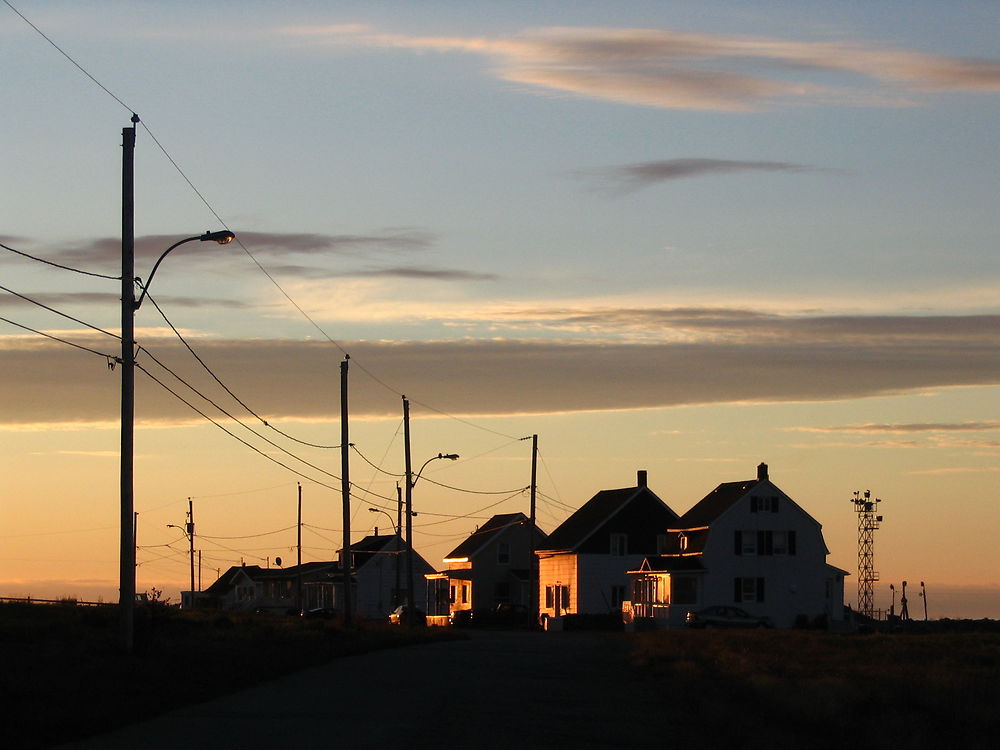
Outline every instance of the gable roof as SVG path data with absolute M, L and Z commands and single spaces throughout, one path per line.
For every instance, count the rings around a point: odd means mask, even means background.
M 370 535 L 350 545 L 350 550 L 352 554 L 352 562 L 354 569 L 358 569 L 369 563 L 380 553 L 385 553 L 391 544 L 393 548 L 389 551 L 394 553 L 402 550 L 402 544 L 399 536 L 395 534 L 389 535 Z M 398 546 L 392 543 L 400 539 Z
M 663 501 L 644 485 L 640 486 L 600 491 L 571 515 L 549 535 L 544 550 L 549 551 L 575 550 L 582 544 L 604 524 L 629 504 L 639 497 L 648 496 L 654 499 L 676 519 L 676 515 Z
M 445 560 L 466 559 L 475 556 L 507 529 L 512 526 L 524 524 L 530 521 L 524 513 L 515 513 L 495 515 L 462 542 L 444 558 Z M 544 539 L 544 534 L 539 533 Z
M 679 530 L 708 526 L 749 492 L 760 480 L 755 479 L 738 482 L 729 482 L 720 484 L 680 518 L 678 525 Z

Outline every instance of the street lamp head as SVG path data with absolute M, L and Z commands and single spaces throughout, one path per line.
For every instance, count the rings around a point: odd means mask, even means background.
M 210 232 L 205 233 L 199 237 L 199 241 L 213 241 L 219 244 L 228 244 L 235 239 L 235 234 L 225 229 L 224 231 Z
M 459 454 L 449 453 L 451 454 L 443 454 L 439 453 L 437 457 L 443 459 L 456 460 L 460 458 Z

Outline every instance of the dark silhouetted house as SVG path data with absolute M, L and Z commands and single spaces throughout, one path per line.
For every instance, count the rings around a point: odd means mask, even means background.
M 440 624 L 457 612 L 468 611 L 494 611 L 500 606 L 529 607 L 530 519 L 522 513 L 495 515 L 468 537 L 445 557 L 446 570 L 428 574 L 427 613 L 431 620 Z M 546 535 L 535 527 L 535 547 L 544 546 Z
M 195 594 L 195 605 L 199 607 L 214 608 L 233 611 L 282 613 L 333 607 L 333 591 L 330 577 L 339 567 L 337 562 L 311 562 L 285 568 L 265 568 L 255 565 L 234 566 L 225 571 L 209 588 Z M 299 594 L 301 589 L 301 608 Z M 190 592 L 181 593 L 189 596 Z
M 370 619 L 385 619 L 396 606 L 405 602 L 407 582 L 405 544 L 399 535 L 376 535 L 367 536 L 351 545 L 353 592 L 352 606 L 357 616 Z M 422 602 L 425 595 L 424 575 L 433 571 L 433 567 L 414 550 L 413 557 L 413 574 L 415 585 L 414 602 Z M 342 585 L 342 577 L 334 582 L 335 591 L 334 599 L 338 610 Z
M 195 594 L 196 606 L 239 611 L 281 613 L 318 610 L 339 611 L 343 608 L 343 572 L 339 561 L 323 561 L 282 568 L 264 568 L 254 565 L 234 566 L 221 575 L 219 579 L 204 591 Z M 351 584 L 353 614 L 360 618 L 385 619 L 398 602 L 405 600 L 405 564 L 400 553 L 405 547 L 398 535 L 369 535 L 350 546 L 352 567 Z M 423 576 L 434 569 L 414 551 L 414 579 L 422 583 L 416 593 L 417 601 L 424 599 Z M 401 585 L 397 585 L 396 568 L 397 560 L 401 565 Z M 189 601 L 189 592 L 181 593 Z
M 631 571 L 630 601 L 624 607 L 626 621 L 649 617 L 659 627 L 683 626 L 687 612 L 713 605 L 734 605 L 756 616 L 767 617 L 778 627 L 843 619 L 844 571 L 826 563 L 827 551 L 820 523 L 769 480 L 767 464 L 758 465 L 757 479 L 722 483 L 667 529 L 666 545 L 661 554 L 648 556 Z
M 628 571 L 638 568 L 646 557 L 662 552 L 667 530 L 677 524 L 677 516 L 647 485 L 646 471 L 638 471 L 636 487 L 600 491 L 555 529 L 537 550 L 539 569 L 539 611 L 542 619 L 571 614 L 604 614 L 621 612 L 622 602 L 627 599 Z

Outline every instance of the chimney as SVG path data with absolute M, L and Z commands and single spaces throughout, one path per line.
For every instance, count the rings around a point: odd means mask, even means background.
M 757 479 L 760 481 L 766 481 L 769 479 L 768 474 L 768 467 L 766 463 L 763 462 L 758 465 L 757 470 Z
M 647 487 L 647 470 L 637 470 L 637 487 Z
M 378 535 L 378 528 L 376 525 L 374 528 L 374 536 L 377 537 Z

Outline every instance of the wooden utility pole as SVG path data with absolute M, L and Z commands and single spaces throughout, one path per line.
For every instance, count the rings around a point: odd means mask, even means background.
M 537 470 L 538 438 L 537 434 L 532 434 L 532 453 L 530 491 L 529 549 L 528 583 L 529 587 L 529 626 L 532 630 L 538 625 L 538 586 L 537 563 L 535 551 L 536 527 L 536 486 Z
M 406 575 L 407 583 L 406 600 L 407 610 L 406 619 L 408 624 L 412 624 L 414 612 L 413 544 L 412 533 L 412 496 L 413 482 L 410 443 L 409 408 L 409 402 L 405 395 L 402 397 L 403 407 L 404 439 L 405 480 L 406 552 Z
M 192 605 L 194 601 L 195 586 L 194 541 L 195 527 L 193 517 L 193 500 L 189 496 L 189 502 L 188 521 L 186 525 L 186 529 L 189 539 L 190 561 L 190 586 Z
M 302 490 L 301 483 L 297 483 L 297 578 L 296 593 L 297 607 L 301 616 L 303 613 L 302 588 L 302 572 L 301 568 L 302 564 Z
M 397 520 L 395 528 L 396 538 L 394 545 L 395 547 L 395 587 L 392 600 L 394 610 L 400 603 L 401 571 L 402 567 L 401 563 L 402 549 L 402 510 L 403 504 L 402 493 L 402 489 L 397 482 L 396 486 L 397 500 Z
M 343 535 L 343 551 L 341 557 L 341 563 L 343 570 L 343 603 L 344 625 L 350 625 L 352 620 L 351 581 L 352 555 L 351 556 L 350 503 L 349 453 L 348 392 L 348 375 L 349 355 L 345 355 L 345 359 L 341 363 L 341 438 L 342 484 Z
M 135 569 L 135 551 L 132 537 L 134 504 L 133 485 L 134 393 L 134 314 L 135 310 L 134 273 L 134 156 L 137 116 L 132 114 L 132 127 L 123 128 L 122 196 L 121 287 L 121 379 L 120 428 L 120 575 L 119 598 L 120 634 L 123 650 L 132 652 L 134 644 Z

